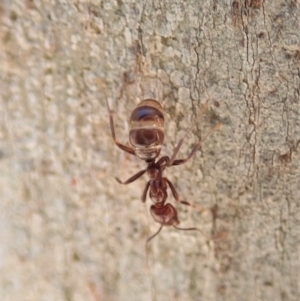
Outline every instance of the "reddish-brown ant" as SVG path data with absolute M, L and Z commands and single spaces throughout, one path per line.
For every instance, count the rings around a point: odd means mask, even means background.
M 158 101 L 151 99 L 147 99 L 140 102 L 133 111 L 130 118 L 130 124 L 129 141 L 132 146 L 127 146 L 121 143 L 116 139 L 113 116 L 113 112 L 107 103 L 110 119 L 111 134 L 115 144 L 122 150 L 128 153 L 136 156 L 143 160 L 147 163 L 147 168 L 140 171 L 124 182 L 117 178 L 115 179 L 122 184 L 128 184 L 133 182 L 147 172 L 150 179 L 147 183 L 142 195 L 142 202 L 146 201 L 148 190 L 150 190 L 149 195 L 154 204 L 150 207 L 150 211 L 155 221 L 161 224 L 157 232 L 147 239 L 147 243 L 157 235 L 158 235 L 163 226 L 172 226 L 179 230 L 196 230 L 202 232 L 197 228 L 180 228 L 176 226 L 180 223 L 177 215 L 177 211 L 173 205 L 166 203 L 168 195 L 167 188 L 169 186 L 176 201 L 186 205 L 190 205 L 188 202 L 179 200 L 178 194 L 172 183 L 165 177 L 163 177 L 163 172 L 166 167 L 180 165 L 191 159 L 200 148 L 203 140 L 220 126 L 219 124 L 210 130 L 206 136 L 196 145 L 185 159 L 175 159 L 183 143 L 183 137 L 179 142 L 175 148 L 171 157 L 164 156 L 157 160 L 164 140 L 164 118 L 162 106 Z

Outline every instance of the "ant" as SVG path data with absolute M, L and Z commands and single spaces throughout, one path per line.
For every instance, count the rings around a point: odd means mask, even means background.
M 205 236 L 199 228 L 181 228 L 176 226 L 180 223 L 178 218 L 177 211 L 172 204 L 166 203 L 168 195 L 167 190 L 168 185 L 176 201 L 186 205 L 190 205 L 188 202 L 179 200 L 178 194 L 172 183 L 165 177 L 163 177 L 163 171 L 168 167 L 180 165 L 185 163 L 191 159 L 200 148 L 204 140 L 222 124 L 218 124 L 210 130 L 202 140 L 196 145 L 185 159 L 175 159 L 183 143 L 184 137 L 180 140 L 175 148 L 171 157 L 165 156 L 158 159 L 164 139 L 164 120 L 163 109 L 160 103 L 153 99 L 147 99 L 140 102 L 133 111 L 130 118 L 130 124 L 129 141 L 131 146 L 121 144 L 116 138 L 113 116 L 113 112 L 110 108 L 107 101 L 107 106 L 109 115 L 111 134 L 115 144 L 122 150 L 139 158 L 147 163 L 147 167 L 134 175 L 127 180 L 123 182 L 118 178 L 116 178 L 117 182 L 127 185 L 135 181 L 147 172 L 149 179 L 142 194 L 142 203 L 146 201 L 148 190 L 150 190 L 149 195 L 154 204 L 150 208 L 150 212 L 155 221 L 161 225 L 157 232 L 148 238 L 146 244 L 161 232 L 163 226 L 172 226 L 179 230 L 196 230 L 200 232 Z

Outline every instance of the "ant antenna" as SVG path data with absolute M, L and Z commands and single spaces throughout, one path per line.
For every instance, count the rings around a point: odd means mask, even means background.
M 150 240 L 151 240 L 157 235 L 158 235 L 161 230 L 163 226 L 162 224 L 157 231 L 152 235 L 148 238 L 145 244 L 146 255 L 147 254 L 149 254 L 149 250 L 148 246 L 149 246 L 148 244 Z
M 146 245 L 156 236 L 159 234 L 162 229 L 163 225 L 161 225 L 157 232 L 148 238 L 146 242 Z
M 196 231 L 200 232 L 200 233 L 205 239 L 209 240 L 213 239 L 208 237 L 201 231 L 201 230 L 195 227 L 189 228 L 182 228 L 175 226 L 173 226 L 175 229 L 183 231 Z
M 194 148 L 185 160 L 182 161 L 186 162 L 192 158 L 196 152 L 197 151 L 199 150 L 205 140 L 214 132 L 222 126 L 222 124 L 220 123 L 218 123 L 210 130 Z M 178 144 L 174 150 L 172 155 L 167 165 L 168 166 L 172 166 L 173 162 L 175 161 L 175 157 L 176 157 L 183 143 L 184 139 L 184 138 L 185 137 L 181 138 Z M 191 128 L 190 128 L 186 131 L 189 132 Z

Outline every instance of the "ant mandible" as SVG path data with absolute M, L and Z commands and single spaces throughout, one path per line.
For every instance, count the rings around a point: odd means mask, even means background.
M 155 221 L 161 225 L 157 232 L 148 238 L 146 244 L 160 232 L 163 226 L 172 226 L 179 230 L 196 230 L 202 233 L 198 228 L 180 228 L 176 226 L 180 223 L 177 215 L 177 211 L 172 204 L 166 203 L 168 195 L 167 188 L 169 186 L 176 201 L 186 205 L 190 205 L 188 202 L 179 200 L 178 194 L 173 184 L 165 177 L 163 177 L 163 172 L 165 168 L 183 164 L 191 159 L 200 148 L 204 140 L 221 125 L 219 124 L 211 129 L 202 140 L 196 145 L 185 159 L 175 159 L 183 143 L 184 137 L 180 140 L 175 148 L 171 157 L 165 156 L 158 159 L 164 139 L 164 118 L 162 106 L 159 102 L 153 99 L 147 99 L 140 102 L 133 111 L 130 118 L 130 124 L 129 141 L 131 146 L 121 144 L 116 138 L 113 116 L 113 112 L 110 108 L 107 101 L 107 106 L 109 114 L 111 134 L 115 144 L 122 150 L 128 153 L 136 156 L 147 163 L 147 168 L 138 172 L 127 180 L 123 182 L 118 178 L 115 179 L 121 184 L 129 184 L 140 178 L 143 174 L 147 172 L 149 179 L 143 192 L 142 197 L 142 202 L 146 201 L 148 190 L 150 190 L 149 195 L 154 204 L 150 208 L 151 214 Z

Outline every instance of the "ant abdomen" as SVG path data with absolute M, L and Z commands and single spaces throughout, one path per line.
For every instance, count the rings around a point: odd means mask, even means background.
M 147 161 L 152 161 L 159 155 L 164 139 L 164 119 L 163 112 L 161 104 L 157 101 L 152 99 L 147 99 L 139 103 L 132 113 L 130 119 L 130 127 L 129 140 L 134 150 L 136 155 L 141 159 Z
M 176 226 L 181 222 L 179 222 L 176 209 L 169 203 L 168 203 L 161 206 L 156 204 L 151 206 L 150 211 L 155 221 L 156 221 L 162 225 L 169 226 Z

